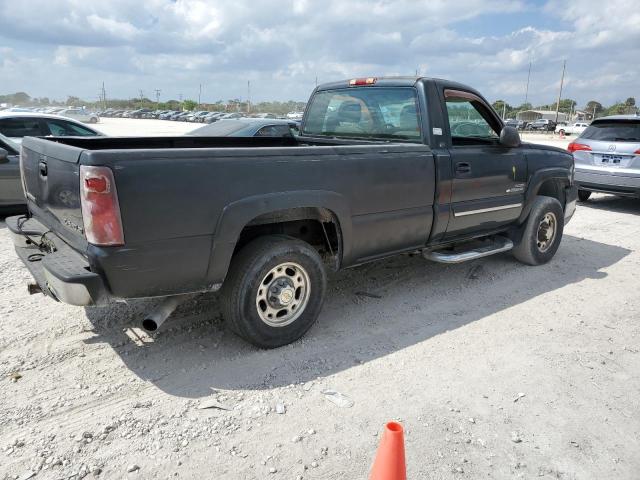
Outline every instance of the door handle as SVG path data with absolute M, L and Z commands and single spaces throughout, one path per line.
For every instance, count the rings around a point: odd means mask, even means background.
M 41 176 L 47 176 L 48 171 L 46 162 L 40 161 L 39 164 L 39 171 Z
M 470 173 L 471 171 L 471 167 L 469 163 L 465 162 L 460 162 L 455 164 L 455 172 L 459 174 Z

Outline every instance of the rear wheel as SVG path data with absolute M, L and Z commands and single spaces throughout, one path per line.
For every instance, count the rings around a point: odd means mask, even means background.
M 266 236 L 253 241 L 244 247 L 233 260 L 221 291 L 223 314 L 231 330 L 249 342 L 261 348 L 273 348 L 288 344 L 300 338 L 315 322 L 321 310 L 326 286 L 326 275 L 322 261 L 317 251 L 307 243 L 287 236 Z
M 584 202 L 588 201 L 588 200 L 590 197 L 592 192 L 584 190 L 578 190 L 578 197 L 579 201 Z
M 512 251 L 515 258 L 524 263 L 531 265 L 541 265 L 551 260 L 559 247 L 563 233 L 564 221 L 564 212 L 560 203 L 555 197 L 538 196 L 534 202 L 526 224 L 521 240 Z

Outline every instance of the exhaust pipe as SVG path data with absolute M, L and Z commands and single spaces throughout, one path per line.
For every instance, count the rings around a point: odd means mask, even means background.
M 146 315 L 142 322 L 142 326 L 147 332 L 155 332 L 175 310 L 178 306 L 191 296 L 189 295 L 179 295 L 165 298 L 156 308 Z
M 38 283 L 33 282 L 31 282 L 27 284 L 28 293 L 31 295 L 38 294 L 43 292 L 41 288 Z

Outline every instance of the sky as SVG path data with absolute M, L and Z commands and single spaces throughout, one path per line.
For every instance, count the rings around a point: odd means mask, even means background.
M 631 96 L 640 100 L 640 0 L 260 0 L 0 0 L 0 94 L 24 91 L 33 96 L 64 100 L 69 94 L 96 101 L 103 81 L 108 98 L 154 97 L 159 88 L 161 101 L 183 97 L 197 100 L 202 84 L 202 102 L 249 97 L 254 102 L 272 100 L 306 100 L 316 83 L 366 76 L 419 75 L 455 80 L 475 87 L 491 100 L 504 99 L 514 106 L 524 102 L 530 61 L 531 71 L 528 98 L 534 105 L 556 102 L 563 61 L 567 61 L 563 98 L 574 98 L 580 106 L 593 99 L 608 105 Z

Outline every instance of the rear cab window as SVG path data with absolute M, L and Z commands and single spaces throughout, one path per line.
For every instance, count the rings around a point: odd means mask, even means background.
M 630 120 L 613 120 L 597 121 L 593 123 L 581 134 L 580 138 L 599 141 L 624 142 L 640 142 L 640 120 L 628 119 Z
M 317 92 L 311 100 L 302 135 L 372 140 L 403 141 L 422 143 L 418 110 L 418 103 L 416 89 L 412 87 L 352 87 Z

